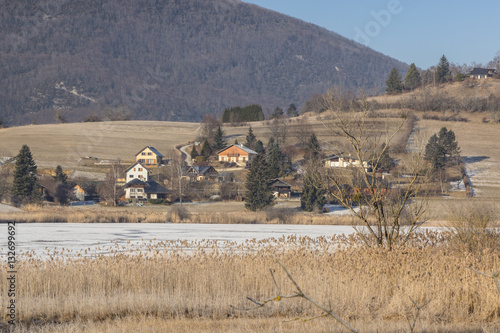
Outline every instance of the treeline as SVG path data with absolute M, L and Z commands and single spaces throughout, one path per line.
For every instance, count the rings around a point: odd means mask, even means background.
M 221 121 L 224 123 L 236 123 L 256 121 L 261 121 L 265 119 L 262 107 L 257 104 L 253 104 L 245 107 L 240 107 L 238 106 L 225 109 L 223 113 Z

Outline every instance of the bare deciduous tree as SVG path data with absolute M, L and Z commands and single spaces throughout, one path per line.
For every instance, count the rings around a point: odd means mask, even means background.
M 387 152 L 394 137 L 403 126 L 406 120 L 401 118 L 395 126 L 391 124 L 389 118 L 384 122 L 378 119 L 374 120 L 368 117 L 369 109 L 365 98 L 359 98 L 355 104 L 351 104 L 349 111 L 345 111 L 345 99 L 338 96 L 338 90 L 332 90 L 325 95 L 323 101 L 323 108 L 333 111 L 333 118 L 329 123 L 325 123 L 335 135 L 343 137 L 350 152 L 337 152 L 339 159 L 348 164 L 351 168 L 332 168 L 327 177 L 329 193 L 342 205 L 348 209 L 359 219 L 363 222 L 364 228 L 356 229 L 363 237 L 366 244 L 374 244 L 391 248 L 397 243 L 405 243 L 420 223 L 426 206 L 424 200 L 414 200 L 415 196 L 422 190 L 422 186 L 428 179 L 421 171 L 423 159 L 421 151 L 408 153 L 407 172 L 403 178 L 404 182 L 400 180 L 389 182 L 378 172 L 382 158 Z M 382 130 L 379 126 L 386 126 Z

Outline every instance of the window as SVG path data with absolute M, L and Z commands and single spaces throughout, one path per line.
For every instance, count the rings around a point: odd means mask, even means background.
M 139 172 L 143 171 L 143 168 L 139 168 L 138 171 L 141 171 Z M 134 171 L 135 171 L 135 170 L 134 169 Z
M 150 152 L 148 152 L 147 155 L 150 156 L 153 154 Z
M 133 174 L 131 174 L 130 173 L 129 178 L 134 178 Z
M 138 187 L 137 192 L 143 192 L 143 189 L 139 188 Z
M 133 168 L 133 171 L 136 171 L 136 168 Z
M 133 192 L 135 192 L 135 190 L 136 189 L 132 188 L 130 190 L 131 194 Z

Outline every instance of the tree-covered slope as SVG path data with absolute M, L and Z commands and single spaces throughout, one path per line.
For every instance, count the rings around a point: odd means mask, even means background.
M 0 0 L 0 116 L 10 125 L 34 122 L 53 122 L 56 110 L 70 121 L 79 121 L 87 115 L 118 107 L 132 110 L 135 119 L 199 121 L 206 112 L 221 116 L 224 108 L 238 105 L 261 104 L 267 112 L 277 106 L 286 107 L 291 103 L 301 106 L 313 93 L 321 93 L 333 85 L 341 83 L 345 88 L 354 89 L 362 87 L 368 92 L 383 91 L 387 77 L 393 66 L 405 73 L 407 65 L 319 27 L 260 7 L 233 0 L 41 0 Z

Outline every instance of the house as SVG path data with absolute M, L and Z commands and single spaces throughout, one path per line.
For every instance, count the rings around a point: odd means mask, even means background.
M 148 181 L 144 181 L 135 177 L 134 179 L 128 182 L 123 186 L 125 191 L 125 198 L 128 199 L 142 200 L 153 199 L 164 199 L 171 200 L 171 191 L 170 191 L 155 181 L 150 180 Z
M 291 196 L 291 185 L 279 179 L 275 179 L 272 183 L 273 191 L 273 195 L 277 198 L 285 198 L 289 199 Z
M 496 74 L 496 70 L 494 69 L 477 68 L 473 68 L 473 70 L 467 74 L 467 77 L 469 77 L 477 79 L 484 79 L 490 77 L 491 77 Z
M 240 166 L 245 166 L 255 158 L 258 154 L 254 151 L 242 145 L 238 144 L 234 144 L 218 152 L 218 158 L 219 162 L 233 162 Z
M 216 182 L 220 181 L 220 176 L 218 172 L 211 166 L 188 166 L 183 168 L 183 173 L 182 178 L 187 179 L 192 182 L 196 182 L 205 181 Z
M 136 161 L 144 165 L 151 166 L 158 166 L 162 164 L 164 156 L 157 150 L 153 147 L 151 146 L 147 146 L 144 148 L 135 155 L 136 157 Z
M 325 167 L 330 168 L 341 168 L 356 167 L 360 167 L 362 164 L 363 166 L 367 172 L 368 171 L 370 170 L 370 163 L 367 161 L 362 161 L 362 163 L 361 163 L 359 159 L 349 156 L 348 157 L 340 155 L 334 155 L 336 154 L 328 156 L 324 159 L 325 163 Z
M 72 190 L 73 194 L 73 196 L 79 200 L 80 201 L 86 201 L 87 195 L 86 191 L 79 186 L 80 185 L 75 185 Z
M 148 168 L 145 167 L 142 163 L 138 162 L 137 162 L 126 170 L 125 172 L 126 176 L 126 182 L 128 182 L 133 179 L 139 179 L 144 181 L 148 181 L 150 172 Z

